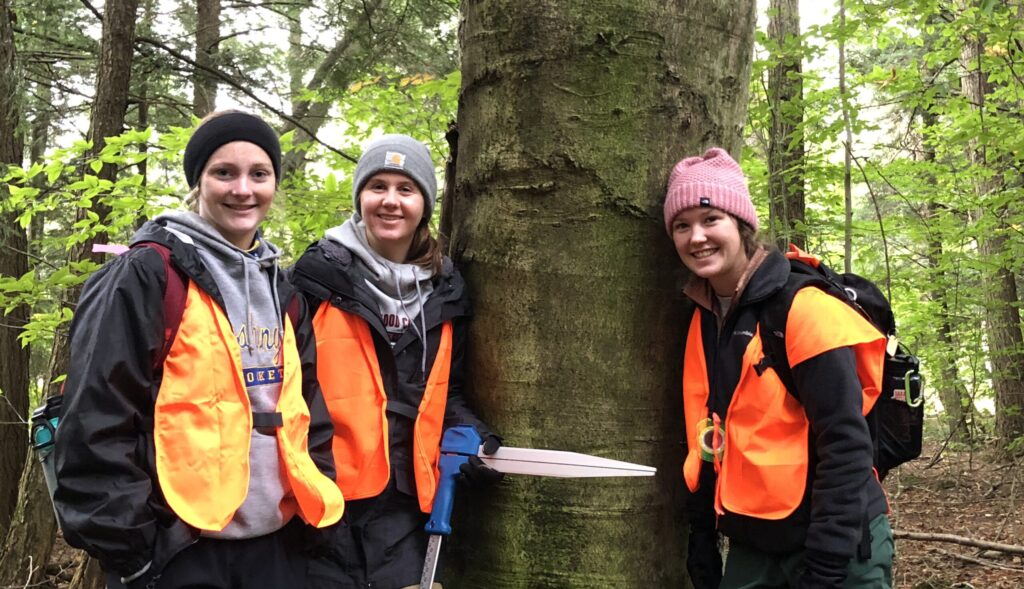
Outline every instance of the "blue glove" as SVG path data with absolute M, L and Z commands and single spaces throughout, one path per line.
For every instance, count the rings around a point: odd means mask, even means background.
M 470 456 L 467 463 L 460 465 L 461 480 L 473 487 L 484 487 L 494 485 L 503 479 L 505 474 L 485 465 L 478 456 Z M 501 438 L 493 434 L 489 434 L 484 441 L 482 449 L 484 454 L 489 455 L 494 454 L 501 445 Z

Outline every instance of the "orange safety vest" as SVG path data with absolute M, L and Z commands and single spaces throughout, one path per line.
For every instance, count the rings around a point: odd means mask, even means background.
M 764 356 L 758 327 L 743 355 L 739 380 L 726 414 L 723 453 L 719 463 L 715 499 L 716 511 L 721 515 L 725 511 L 770 520 L 778 520 L 789 516 L 800 505 L 806 488 L 809 459 L 809 422 L 798 399 L 788 392 L 774 370 L 763 372 L 759 377 L 754 367 Z M 863 413 L 867 415 L 880 394 L 886 341 L 885 336 L 849 306 L 819 289 L 811 287 L 799 290 L 794 298 L 786 324 L 786 349 L 791 366 L 830 350 L 851 346 L 855 353 L 858 376 L 862 386 Z M 683 392 L 688 451 L 684 464 L 684 477 L 691 492 L 697 491 L 702 460 L 700 445 L 701 430 L 708 415 L 709 384 L 701 330 L 700 310 L 695 310 L 689 329 L 684 359 Z
M 214 299 L 190 281 L 180 326 L 163 365 L 163 375 L 155 405 L 154 428 L 157 473 L 160 487 L 168 504 L 183 521 L 201 530 L 220 531 L 229 523 L 247 495 L 250 473 L 249 454 L 253 424 L 252 410 L 243 379 L 241 352 L 228 319 Z M 308 453 L 309 410 L 302 395 L 301 364 L 291 321 L 284 321 L 285 335 L 282 343 L 284 374 L 277 410 L 282 415 L 283 423 L 276 431 L 282 462 L 301 517 L 311 525 L 322 528 L 340 520 L 344 503 L 336 484 L 318 469 Z
M 358 315 L 338 309 L 325 300 L 312 320 L 317 339 L 318 377 L 335 429 L 333 448 L 339 486 L 347 500 L 373 497 L 380 494 L 386 488 L 390 475 L 387 409 L 387 398 L 369 325 Z M 415 422 L 413 434 L 413 466 L 420 509 L 427 514 L 431 511 L 439 473 L 440 443 L 447 400 L 452 348 L 452 324 L 449 320 L 443 324 L 438 351 L 430 372 Z

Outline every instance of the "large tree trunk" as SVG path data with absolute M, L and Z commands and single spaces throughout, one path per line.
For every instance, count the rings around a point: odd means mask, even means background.
M 768 146 L 768 162 L 771 233 L 774 241 L 783 249 L 790 242 L 805 248 L 806 230 L 803 226 L 805 215 L 804 166 L 804 140 L 801 125 L 803 120 L 802 53 L 800 39 L 799 5 L 797 0 L 771 0 L 768 33 L 778 63 L 768 74 L 767 98 L 771 109 L 771 127 Z
M 986 290 L 990 308 L 985 320 L 991 361 L 993 389 L 996 397 L 996 432 L 1005 447 L 1024 435 L 1024 337 L 1021 330 L 1020 304 L 1013 272 L 1000 262 L 986 276 Z M 961 77 L 961 90 L 984 125 L 985 107 L 990 88 L 986 73 L 980 64 L 986 42 L 982 37 L 965 38 L 960 60 L 966 70 Z M 993 203 L 979 211 L 979 218 L 995 215 L 996 229 L 979 236 L 979 254 L 982 259 L 997 260 L 1005 259 L 1004 253 L 1007 243 L 1005 221 L 1006 205 Z M 999 166 L 998 162 L 988 160 L 985 144 L 975 139 L 968 148 L 968 156 L 974 165 L 980 167 Z M 999 186 L 999 175 L 990 178 L 976 180 L 975 187 L 980 202 L 992 202 L 992 196 Z
M 193 91 L 193 112 L 197 117 L 202 117 L 214 110 L 216 106 L 218 80 L 205 68 L 216 68 L 216 57 L 219 51 L 221 5 L 220 0 L 196 0 L 197 20 L 195 39 L 195 57 L 197 66 L 192 75 Z
M 0 538 L 5 535 L 18 498 L 17 483 L 24 465 L 27 436 L 26 420 L 28 411 L 29 367 L 29 348 L 21 346 L 18 337 L 29 317 L 28 305 L 19 305 L 6 314 L 0 314 L 0 357 L 3 361 L 0 371 Z M 12 20 L 14 16 L 10 0 L 1 0 L 0 5 L 0 174 L 10 165 L 21 166 L 23 157 L 23 140 L 18 131 L 18 124 L 21 119 L 21 93 L 16 64 Z M 0 206 L 0 276 L 20 277 L 28 271 L 27 244 L 26 233 L 17 222 L 16 213 Z M 3 201 L 7 196 L 7 187 L 1 187 Z
M 679 587 L 683 585 L 686 523 L 681 508 L 685 490 L 680 470 L 684 454 L 680 380 L 685 321 L 679 287 L 682 266 L 664 229 L 661 210 L 667 176 L 673 162 L 718 144 L 738 153 L 747 102 L 755 9 L 753 0 L 678 1 L 639 0 L 540 2 L 481 0 L 462 3 L 462 83 L 451 251 L 467 277 L 476 309 L 470 354 L 471 387 L 478 412 L 514 445 L 566 449 L 658 466 L 657 478 L 572 480 L 512 476 L 498 491 L 472 500 L 456 522 L 454 541 L 460 548 L 450 564 L 446 585 L 455 588 Z

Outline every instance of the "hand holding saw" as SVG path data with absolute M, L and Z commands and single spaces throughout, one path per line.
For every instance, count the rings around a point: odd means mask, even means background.
M 419 589 L 432 589 L 442 538 L 451 533 L 450 518 L 453 506 L 454 492 L 461 465 L 468 462 L 470 456 L 477 456 L 487 466 L 503 473 L 567 478 L 629 476 L 653 476 L 657 470 L 652 467 L 572 452 L 552 450 L 500 447 L 493 455 L 484 454 L 481 448 L 481 438 L 474 427 L 467 425 L 458 425 L 446 430 L 442 439 L 439 469 L 440 475 L 431 514 L 425 529 L 430 536 Z

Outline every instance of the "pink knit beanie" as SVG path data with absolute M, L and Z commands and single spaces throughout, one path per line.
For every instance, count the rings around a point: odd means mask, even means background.
M 739 166 L 725 150 L 717 147 L 712 147 L 706 151 L 704 155 L 686 158 L 677 163 L 670 174 L 664 206 L 664 221 L 667 232 L 671 235 L 671 224 L 678 213 L 686 209 L 697 207 L 713 207 L 724 211 L 747 223 L 754 229 L 758 228 L 757 215 L 748 190 L 744 175 Z

